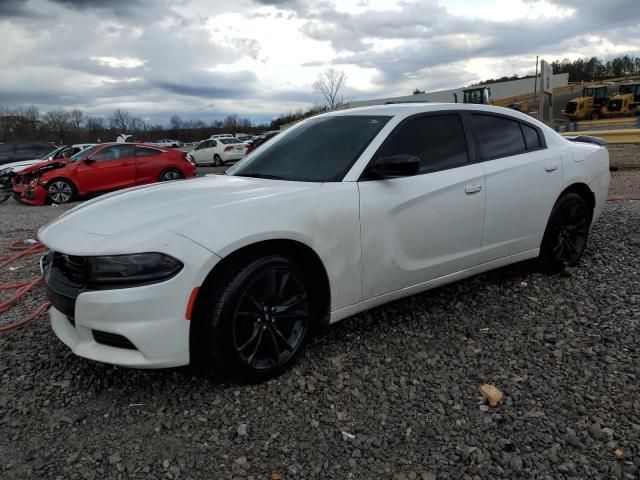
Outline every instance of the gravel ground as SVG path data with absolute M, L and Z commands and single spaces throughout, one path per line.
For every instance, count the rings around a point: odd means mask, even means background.
M 44 318 L 0 337 L 0 478 L 30 479 L 53 478 L 228 478 L 257 479 L 285 478 L 379 479 L 576 478 L 637 479 L 640 465 L 640 327 L 640 202 L 610 202 L 592 234 L 583 262 L 565 276 L 545 276 L 530 262 L 502 269 L 360 314 L 325 330 L 311 342 L 295 366 L 281 377 L 260 385 L 240 385 L 191 368 L 151 371 L 124 370 L 75 357 L 55 338 Z M 25 207 L 12 202 L 0 206 L 1 243 L 24 237 L 66 207 Z M 505 402 L 495 409 L 485 404 L 477 388 L 484 382 L 496 384 L 505 394 Z M 38 275 L 33 257 L 18 264 L 21 270 L 0 272 L 0 283 Z M 28 299 L 16 314 L 23 314 L 43 300 L 39 292 Z M 614 449 L 624 450 L 624 460 L 615 461 Z
M 609 194 L 613 196 L 626 195 L 640 195 L 640 170 L 628 170 L 624 171 L 611 172 L 611 180 Z

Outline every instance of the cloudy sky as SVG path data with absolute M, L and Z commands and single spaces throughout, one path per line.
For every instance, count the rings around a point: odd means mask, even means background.
M 234 112 L 261 122 L 281 113 L 321 102 L 311 87 L 319 72 L 331 67 L 347 72 L 346 98 L 352 100 L 408 94 L 415 88 L 433 90 L 458 87 L 486 78 L 534 72 L 536 54 L 549 60 L 595 55 L 605 59 L 624 54 L 640 56 L 640 0 L 181 0 L 0 0 L 0 106 L 37 105 L 44 111 L 57 107 L 80 108 L 91 114 L 108 116 L 115 108 L 123 108 L 153 121 L 166 122 L 174 112 L 185 118 L 217 119 Z

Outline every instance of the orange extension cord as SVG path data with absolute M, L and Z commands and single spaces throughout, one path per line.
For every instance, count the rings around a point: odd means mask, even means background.
M 37 278 L 12 284 L 0 284 L 0 290 L 15 290 L 14 294 L 7 300 L 0 302 L 0 314 L 5 312 L 30 291 L 42 282 L 42 276 Z M 47 251 L 46 247 L 39 243 L 28 245 L 23 241 L 18 241 L 10 244 L 9 249 L 17 252 L 12 255 L 0 258 L 0 270 L 19 259 L 24 257 L 41 253 Z M 17 322 L 0 327 L 0 333 L 9 331 L 24 325 L 36 319 L 50 306 L 49 302 L 46 302 L 41 305 L 30 315 Z

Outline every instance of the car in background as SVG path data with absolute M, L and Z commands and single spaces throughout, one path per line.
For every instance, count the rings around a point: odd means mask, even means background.
M 251 141 L 255 136 L 253 135 L 236 135 L 235 139 L 236 138 L 241 141 L 247 143 Z
M 255 150 L 260 146 L 266 142 L 280 133 L 279 131 L 270 131 L 265 134 L 254 137 L 249 143 L 248 141 L 248 147 L 245 154 L 248 154 Z
M 48 201 L 56 203 L 65 203 L 77 198 L 145 184 L 193 177 L 197 174 L 194 164 L 187 159 L 184 152 L 141 144 L 127 143 L 110 143 L 97 145 L 81 151 L 72 157 L 42 162 L 24 169 L 16 174 L 13 183 L 13 192 L 16 199 L 24 203 L 35 205 L 43 205 Z
M 55 151 L 57 148 L 53 143 L 47 142 L 8 142 L 6 143 L 0 144 L 0 165 L 11 163 L 18 161 L 35 159 L 40 158 Z
M 155 146 L 170 148 L 176 148 L 181 147 L 185 144 L 177 140 L 169 139 L 161 139 L 156 141 L 150 142 L 146 142 L 147 144 Z
M 236 161 L 244 157 L 246 153 L 247 145 L 234 137 L 231 136 L 205 140 L 199 143 L 190 151 L 188 155 L 196 165 L 201 165 L 212 164 L 215 166 L 221 166 L 228 162 Z
M 233 135 L 229 134 L 214 134 L 209 137 L 210 139 L 227 138 L 235 138 Z
M 0 166 L 0 172 L 8 173 L 9 171 L 16 173 L 28 167 L 44 161 L 54 160 L 62 158 L 68 158 L 85 149 L 96 144 L 76 144 L 72 145 L 64 145 L 40 158 L 17 161 Z

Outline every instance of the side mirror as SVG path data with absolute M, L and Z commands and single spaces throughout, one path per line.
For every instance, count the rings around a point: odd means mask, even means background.
M 420 159 L 414 155 L 402 154 L 384 157 L 381 157 L 376 160 L 371 171 L 374 177 L 379 179 L 396 178 L 416 175 L 419 171 L 420 167 Z

